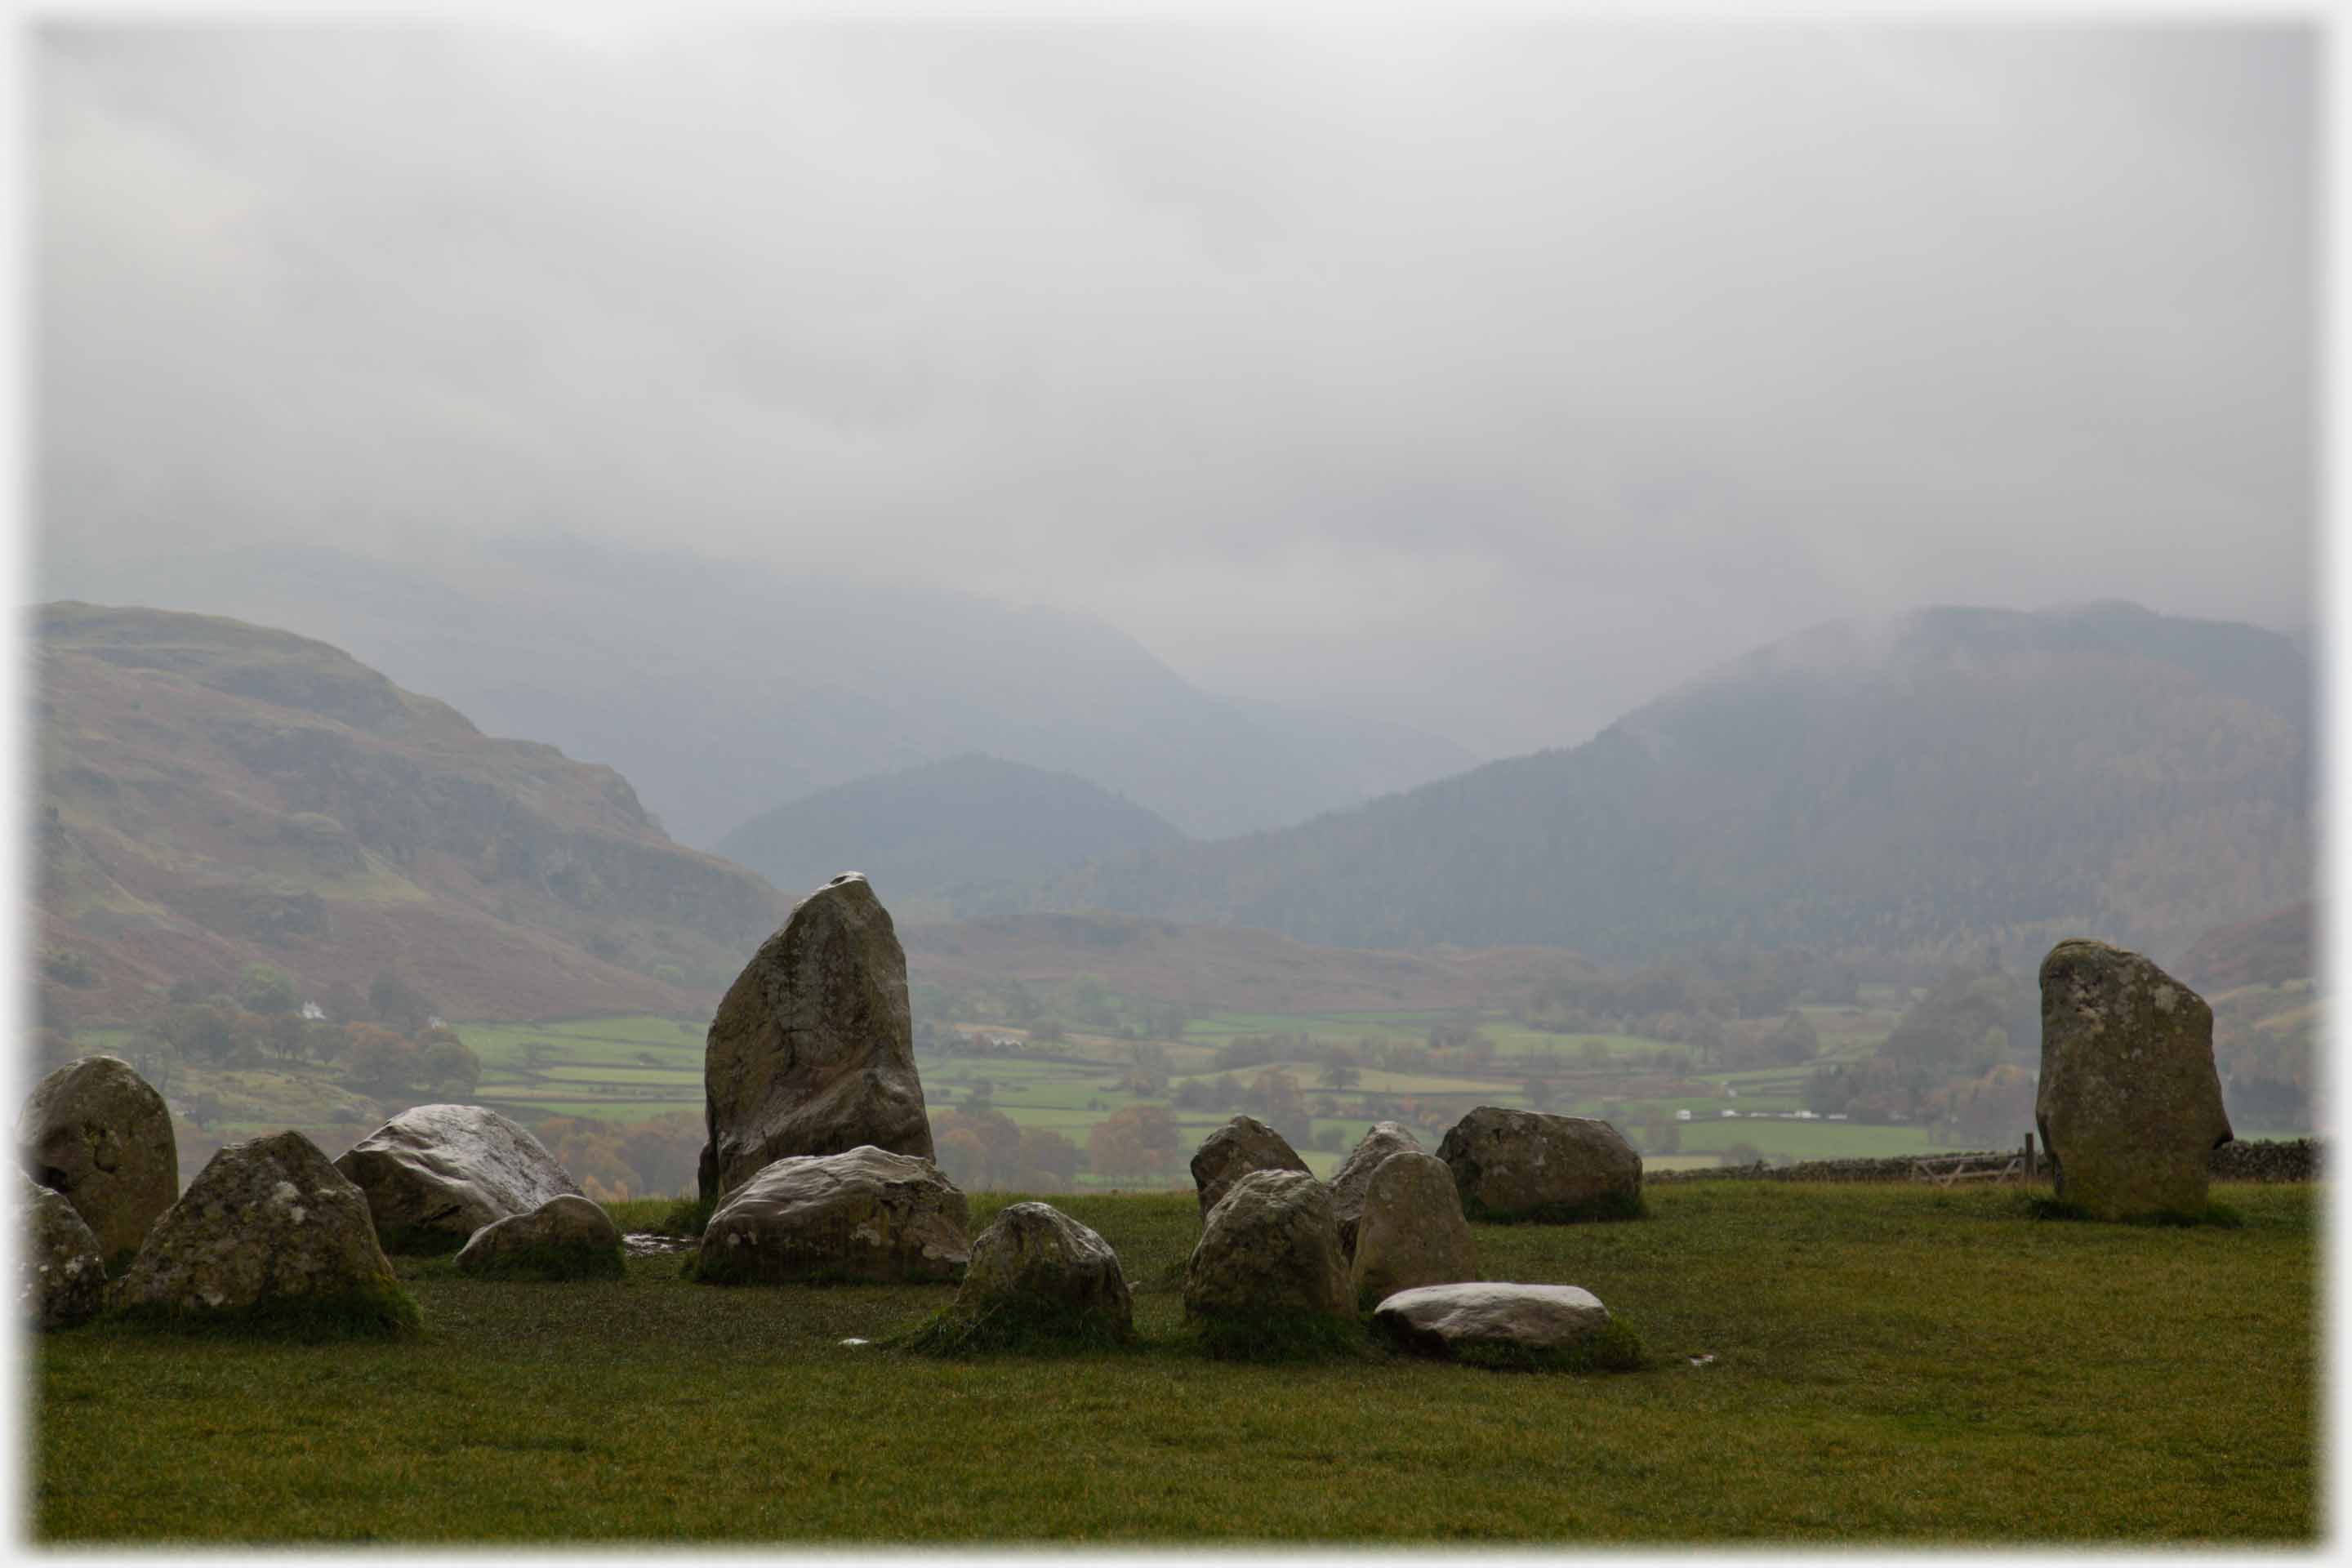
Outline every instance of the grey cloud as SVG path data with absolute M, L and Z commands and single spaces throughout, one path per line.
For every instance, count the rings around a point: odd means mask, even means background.
M 36 43 L 37 380 L 43 521 L 91 556 L 146 550 L 165 528 L 221 541 L 383 535 L 425 553 L 501 533 L 567 529 L 929 581 L 1102 616 L 1207 686 L 1392 714 L 1496 752 L 1570 742 L 1672 681 L 1825 616 L 1951 600 L 2018 605 L 2125 595 L 2175 612 L 2298 620 L 2311 566 L 2314 37 L 2301 26 L 1880 27 L 1560 25 L 1302 28 L 908 22 L 718 34 L 644 29 L 603 39 L 430 30 L 48 26 Z

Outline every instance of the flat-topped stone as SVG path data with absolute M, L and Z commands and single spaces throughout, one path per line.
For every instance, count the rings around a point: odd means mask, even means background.
M 1375 1323 L 1409 1348 L 1449 1353 L 1471 1346 L 1546 1352 L 1563 1350 L 1606 1329 L 1612 1319 L 1607 1308 L 1590 1291 L 1574 1286 L 1490 1282 L 1426 1286 L 1399 1292 L 1381 1301 L 1374 1311 Z
M 866 1146 L 834 1155 L 788 1157 L 772 1162 L 731 1193 L 706 1225 L 696 1267 L 697 1278 L 714 1282 L 776 1283 L 836 1279 L 883 1282 L 953 1282 L 961 1279 L 971 1258 L 968 1201 L 930 1160 Z

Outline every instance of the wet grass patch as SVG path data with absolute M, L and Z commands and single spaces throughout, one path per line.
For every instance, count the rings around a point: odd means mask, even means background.
M 949 1285 L 704 1289 L 679 1279 L 675 1256 L 630 1258 L 620 1283 L 563 1285 L 469 1279 L 446 1258 L 394 1260 L 425 1315 L 421 1340 L 298 1341 L 137 1332 L 105 1323 L 28 1339 L 26 1528 L 40 1544 L 494 1544 L 1005 1548 L 1494 1543 L 1591 1549 L 1781 1544 L 1924 1547 L 2304 1545 L 2319 1540 L 2317 1252 L 2325 1188 L 2228 1184 L 2214 1194 L 2245 1217 L 2239 1228 L 2025 1223 L 2019 1191 L 1728 1182 L 1657 1187 L 1646 1225 L 1475 1226 L 1479 1272 L 1490 1279 L 1585 1287 L 1639 1331 L 1648 1363 L 1630 1375 L 1496 1377 L 1483 1368 L 1382 1352 L 1263 1363 L 1200 1354 L 1174 1291 L 1136 1294 L 1134 1346 L 1055 1353 L 909 1355 L 871 1344 L 952 1304 Z M 1132 1281 L 1179 1268 L 1201 1230 L 1193 1194 L 1054 1197 L 1113 1246 Z M 975 1232 L 1012 1195 L 972 1194 Z
M 476 1279 L 558 1282 L 621 1279 L 626 1272 L 619 1247 L 593 1248 L 550 1244 L 501 1251 L 487 1263 L 468 1267 L 465 1271 Z

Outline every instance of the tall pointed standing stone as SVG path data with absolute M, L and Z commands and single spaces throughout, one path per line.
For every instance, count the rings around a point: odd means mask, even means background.
M 727 993 L 709 1030 L 706 1052 L 707 1144 L 701 1155 L 698 1183 L 703 1201 L 715 1204 L 777 1158 L 838 1154 L 864 1145 L 929 1160 L 935 1152 L 914 1058 L 904 954 L 889 916 L 861 875 L 845 872 L 796 904 L 783 927 L 763 943 Z
M 2142 955 L 2094 941 L 2078 939 L 2058 942 L 2042 964 L 2042 1052 L 2035 1116 L 2053 1164 L 2058 1196 L 2101 1218 L 2196 1213 L 2208 1204 L 2209 1152 L 2232 1138 L 2212 1054 L 2212 1011 L 2201 998 Z

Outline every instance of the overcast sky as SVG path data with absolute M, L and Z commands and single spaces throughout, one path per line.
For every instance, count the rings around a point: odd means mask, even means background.
M 488 536 L 558 531 L 928 581 L 1098 616 L 1212 690 L 1326 702 L 1423 724 L 1490 755 L 1577 741 L 1632 704 L 1758 643 L 1829 616 L 1948 601 L 2023 607 L 2105 596 L 2289 627 L 2311 616 L 2315 39 L 2300 27 L 1876 28 L 1486 25 L 1461 29 L 916 24 L 751 32 L 264 30 L 79 23 L 37 34 L 33 210 L 39 522 L 86 557 L 292 537 L 441 556 Z

